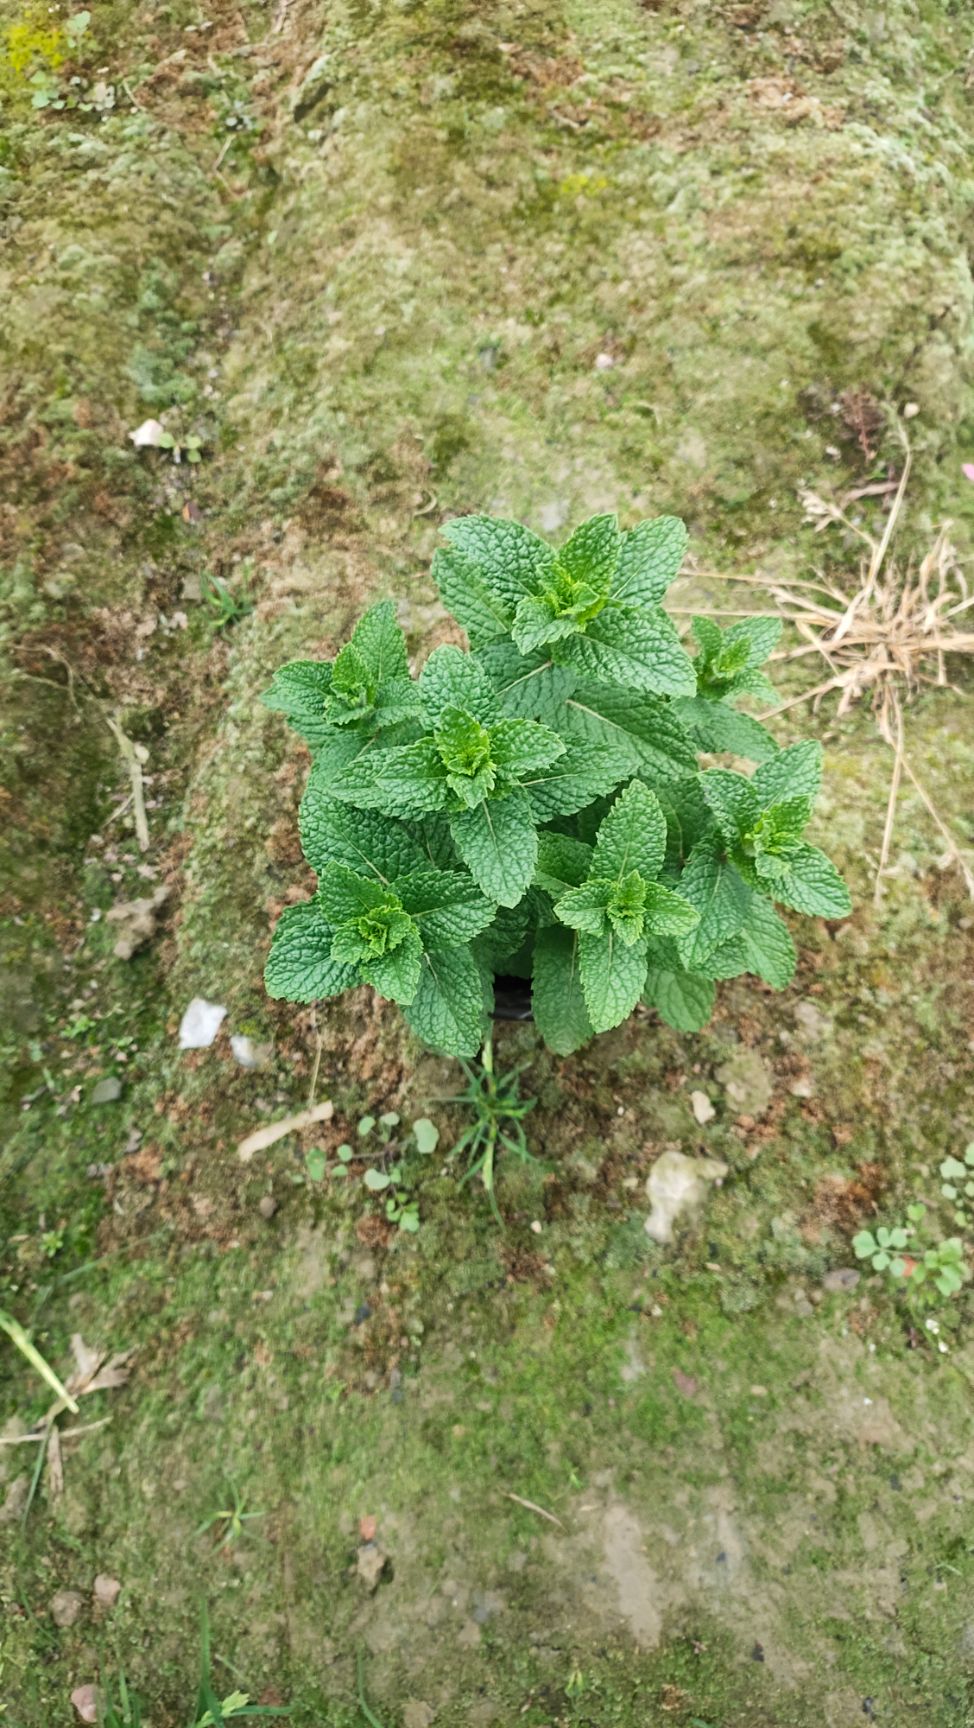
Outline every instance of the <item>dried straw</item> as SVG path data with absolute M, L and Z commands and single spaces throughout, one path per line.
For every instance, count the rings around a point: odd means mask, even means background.
M 905 457 L 899 481 L 846 494 L 844 504 L 870 493 L 896 491 L 881 536 L 877 539 L 849 518 L 841 504 L 808 491 L 801 494 L 807 517 L 819 532 L 839 523 L 860 538 L 868 549 L 861 566 L 859 587 L 852 596 L 830 580 L 776 582 L 762 577 L 731 576 L 732 581 L 750 582 L 769 590 L 783 619 L 795 627 L 803 643 L 773 657 L 787 662 L 814 656 L 824 662 L 829 676 L 772 712 L 779 714 L 808 701 L 817 709 L 828 695 L 836 692 L 839 717 L 863 700 L 869 700 L 880 735 L 893 751 L 893 765 L 875 885 L 875 898 L 878 903 L 891 852 L 898 797 L 904 775 L 911 782 L 947 847 L 947 862 L 958 867 L 970 895 L 974 899 L 974 869 L 933 802 L 906 753 L 905 707 L 922 686 L 948 687 L 951 658 L 974 655 L 974 634 L 956 623 L 974 602 L 945 522 L 919 565 L 900 566 L 888 555 L 906 493 L 911 464 L 910 444 L 902 433 Z

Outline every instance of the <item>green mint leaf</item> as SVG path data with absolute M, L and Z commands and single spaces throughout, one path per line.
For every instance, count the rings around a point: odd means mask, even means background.
M 382 996 L 405 1006 L 413 1001 L 419 985 L 423 946 L 419 931 L 412 925 L 405 932 L 402 941 L 385 953 L 360 962 L 361 977 Z
M 844 918 L 850 914 L 852 905 L 847 886 L 835 866 L 825 853 L 811 845 L 801 842 L 788 859 L 788 871 L 774 881 L 774 897 L 800 913 L 832 919 Z
M 436 869 L 454 870 L 460 868 L 460 861 L 450 832 L 448 816 L 441 814 L 429 814 L 409 824 L 409 832 L 423 852 L 423 867 L 431 865 Z
M 389 886 L 371 875 L 364 875 L 344 864 L 333 862 L 323 871 L 318 888 L 318 900 L 327 921 L 336 928 L 350 918 L 367 915 L 378 907 L 392 904 L 395 897 Z
M 447 706 L 441 713 L 434 741 L 435 749 L 446 775 L 446 783 L 455 800 L 467 807 L 473 807 L 493 792 L 498 783 L 498 766 L 493 760 L 490 731 L 466 710 Z
M 452 645 L 444 645 L 434 649 L 426 662 L 419 677 L 419 690 L 428 723 L 433 730 L 438 730 L 446 713 L 451 710 L 460 710 L 470 714 L 482 724 L 487 725 L 500 718 L 500 707 L 490 679 L 477 658 Z
M 548 822 L 560 816 L 572 815 L 597 798 L 609 794 L 628 771 L 615 750 L 587 744 L 569 744 L 564 753 L 550 767 L 521 776 L 521 784 L 530 795 L 531 807 L 537 822 Z
M 272 998 L 307 1004 L 337 994 L 357 983 L 357 972 L 353 966 L 336 963 L 331 956 L 333 932 L 315 900 L 286 908 L 277 922 L 265 971 L 265 987 Z
M 394 601 L 386 600 L 377 603 L 367 610 L 353 631 L 350 643 L 361 657 L 374 684 L 379 685 L 393 679 L 408 679 L 409 673 L 405 639 L 397 620 Z
M 667 833 L 666 819 L 657 796 L 640 781 L 634 779 L 620 793 L 599 826 L 592 866 L 593 877 L 618 881 L 635 871 L 648 882 L 658 877 L 664 859 Z
M 590 1039 L 594 1032 L 582 990 L 578 938 L 573 931 L 552 926 L 538 931 L 535 944 L 532 989 L 532 1004 L 535 1022 L 546 1045 L 558 1055 L 569 1055 Z
M 723 632 L 724 646 L 733 648 L 740 644 L 745 646 L 747 651 L 744 666 L 748 669 L 756 669 L 766 662 L 776 647 L 781 636 L 782 622 L 779 617 L 767 616 L 742 619 Z
M 649 774 L 655 781 L 677 779 L 697 770 L 697 752 L 676 708 L 667 698 L 650 696 L 583 679 L 566 699 L 561 715 L 551 718 L 566 737 L 613 748 L 630 773 Z
M 701 616 L 694 616 L 691 621 L 691 631 L 700 651 L 699 657 L 704 667 L 709 667 L 720 654 L 723 640 L 723 632 L 720 626 L 712 620 Z M 744 658 L 740 658 L 735 661 L 736 666 L 744 664 Z
M 578 632 L 579 625 L 576 619 L 569 615 L 559 615 L 545 598 L 525 596 L 519 603 L 511 629 L 512 638 L 518 649 L 524 655 L 529 655 L 536 649 Z
M 557 554 L 557 565 L 573 584 L 584 584 L 600 594 L 607 594 L 619 560 L 621 538 L 617 519 L 614 514 L 603 514 L 591 518 L 577 528 Z
M 723 840 L 729 846 L 736 846 L 757 824 L 761 810 L 760 799 L 748 777 L 726 770 L 712 768 L 701 776 L 701 789 Z
M 696 678 L 692 662 L 682 646 L 674 626 L 664 612 L 656 608 L 627 611 L 609 606 L 588 624 L 584 635 L 577 635 L 555 645 L 553 655 L 558 662 L 597 680 L 612 680 L 635 691 L 679 696 L 695 694 Z
M 278 669 L 268 690 L 263 693 L 262 702 L 270 709 L 285 714 L 299 730 L 303 723 L 321 723 L 325 720 L 331 685 L 332 668 L 330 662 L 312 661 L 292 661 Z
M 336 726 L 354 725 L 371 714 L 378 688 L 365 659 L 352 642 L 341 649 L 332 667 L 331 689 L 328 704 L 328 718 Z
M 523 791 L 517 791 L 505 797 L 484 801 L 451 817 L 450 828 L 457 850 L 484 894 L 501 905 L 511 907 L 517 904 L 532 880 L 537 860 L 537 838 L 529 800 Z
M 533 895 L 528 894 L 513 908 L 499 907 L 493 921 L 474 944 L 474 952 L 479 961 L 491 971 L 508 970 L 508 964 L 523 946 L 529 926 L 536 913 Z
M 557 898 L 568 889 L 580 886 L 590 874 L 592 854 L 592 848 L 583 842 L 562 834 L 546 831 L 539 835 L 538 861 L 535 876 L 535 884 Z
M 772 759 L 760 765 L 755 771 L 751 782 L 764 808 L 783 799 L 800 796 L 814 799 L 819 791 L 822 768 L 822 747 L 817 741 L 809 740 L 797 743 L 779 751 Z
M 714 825 L 712 816 L 702 792 L 700 775 L 659 786 L 658 794 L 667 822 L 667 842 L 666 863 L 669 871 L 679 870 L 699 841 L 714 837 Z
M 433 557 L 432 575 L 444 604 L 466 633 L 473 649 L 509 635 L 513 616 L 513 609 L 496 595 L 482 579 L 475 563 L 457 548 L 438 549 Z
M 699 970 L 716 949 L 736 935 L 744 924 L 751 898 L 750 890 L 714 843 L 705 838 L 697 843 L 690 855 L 679 881 L 679 893 L 700 913 L 700 921 L 694 930 L 676 939 L 681 963 L 686 970 Z
M 465 873 L 430 869 L 421 869 L 397 881 L 396 891 L 405 909 L 418 927 L 426 950 L 451 947 L 470 942 L 488 928 L 494 917 L 497 907 L 482 895 Z
M 566 746 L 556 732 L 541 724 L 528 720 L 511 719 L 498 722 L 490 728 L 490 748 L 493 761 L 519 780 L 532 771 L 544 769 L 565 754 Z
M 578 680 L 568 668 L 556 666 L 545 649 L 523 656 L 512 641 L 490 643 L 480 651 L 477 657 L 488 673 L 504 714 L 514 718 L 533 718 L 558 726 L 561 707 Z
M 606 915 L 612 888 L 612 884 L 604 881 L 593 881 L 569 890 L 555 903 L 554 912 L 560 922 L 573 929 L 598 936 L 603 934 L 606 928 Z
M 579 937 L 580 971 L 585 1004 L 595 1033 L 605 1031 L 619 1024 L 629 1016 L 639 1000 L 645 985 L 647 973 L 647 958 L 645 942 L 628 947 L 613 930 L 602 936 L 584 934 Z
M 689 537 L 684 523 L 677 517 L 664 516 L 642 522 L 622 537 L 618 566 L 611 590 L 612 600 L 632 606 L 657 606 L 678 573 L 684 557 Z
M 300 806 L 299 827 L 302 846 L 307 861 L 319 876 L 330 862 L 343 864 L 365 875 L 371 875 L 383 882 L 394 882 L 398 877 L 423 867 L 426 861 L 423 851 L 399 822 L 373 811 L 353 809 L 335 801 L 315 784 L 313 775 Z
M 699 1030 L 706 1025 L 712 1015 L 715 998 L 715 985 L 710 979 L 691 974 L 678 968 L 669 969 L 654 966 L 651 961 L 647 974 L 644 998 L 647 1004 L 655 1009 L 665 1023 L 681 1032 L 691 1032 Z
M 529 530 L 516 522 L 475 515 L 451 519 L 443 528 L 444 536 L 475 566 L 482 581 L 496 598 L 513 611 L 524 594 L 537 593 L 554 571 L 555 555 L 551 548 Z
M 707 976 L 717 979 L 726 979 L 749 973 L 759 976 L 775 989 L 784 989 L 793 977 L 797 961 L 793 943 L 786 925 L 761 893 L 753 893 L 749 902 L 745 922 L 735 935 L 715 949 L 701 964 Z
M 698 750 L 713 754 L 728 753 L 761 764 L 777 754 L 778 747 L 771 735 L 760 722 L 748 715 L 739 713 L 724 703 L 700 696 L 676 699 L 673 704 L 674 713 L 689 735 Z
M 459 947 L 424 956 L 417 990 L 412 1002 L 405 1009 L 406 1019 L 419 1038 L 430 1047 L 455 1056 L 471 1057 L 477 1054 L 483 1042 L 487 1027 L 485 992 L 483 977 L 469 949 Z
M 643 921 L 646 932 L 652 935 L 667 936 L 683 935 L 694 929 L 699 921 L 699 911 L 680 895 L 657 882 L 646 882 L 643 909 Z
M 393 746 L 370 753 L 367 759 L 351 766 L 330 784 L 333 796 L 364 808 L 376 809 L 393 816 L 414 817 L 446 809 L 449 800 L 449 788 L 445 768 L 432 740 L 424 739 L 414 744 Z
M 418 721 L 422 715 L 418 686 L 409 678 L 398 678 L 387 681 L 377 689 L 372 718 L 377 729 L 388 729 L 408 720 Z

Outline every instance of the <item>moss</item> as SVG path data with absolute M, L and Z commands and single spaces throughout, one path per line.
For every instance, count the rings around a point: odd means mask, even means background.
M 4 1533 L 5 1681 L 17 1722 L 46 1724 L 78 1680 L 120 1656 L 159 1728 L 187 1719 L 202 1581 L 220 1653 L 255 1695 L 273 1689 L 300 1723 L 359 1721 L 353 1653 L 364 1644 L 368 1700 L 390 1724 L 411 1696 L 450 1724 L 712 1722 L 726 1728 L 878 1720 L 953 1728 L 966 1720 L 968 1293 L 944 1317 L 945 1356 L 913 1347 L 899 1310 L 879 1288 L 823 1292 L 858 1223 L 930 1191 L 943 1148 L 971 1135 L 967 906 L 910 791 L 883 907 L 870 909 L 889 762 L 867 713 L 832 724 L 822 823 L 850 863 L 859 910 L 844 934 L 801 928 L 802 971 L 783 998 L 726 986 L 713 1027 L 684 1039 L 644 1019 L 564 1066 L 511 1033 L 506 1059 L 528 1058 L 538 1168 L 502 1172 L 503 1233 L 452 1165 L 423 1165 L 419 1238 L 384 1241 L 360 1182 L 306 1184 L 301 1139 L 243 1165 L 234 1147 L 255 1124 L 304 1104 L 321 1033 L 318 1085 L 344 1121 L 377 1102 L 435 1115 L 448 1145 L 452 1075 L 360 997 L 310 1021 L 269 1007 L 259 981 L 270 911 L 302 883 L 287 840 L 305 764 L 258 694 L 282 659 L 335 646 L 367 597 L 401 594 L 414 652 L 440 623 L 426 569 L 440 518 L 460 508 L 509 510 L 555 536 L 590 509 L 686 509 L 701 566 L 797 573 L 823 557 L 794 493 L 864 479 L 853 436 L 837 431 L 843 390 L 919 405 L 908 549 L 942 512 L 970 520 L 957 469 L 972 425 L 966 232 L 970 183 L 960 10 L 895 3 L 882 30 L 815 4 L 641 8 L 616 0 L 479 9 L 452 3 L 299 8 L 275 34 L 266 8 L 178 7 L 107 7 L 98 38 L 139 99 L 104 115 L 5 119 L 0 194 L 16 247 L 2 310 L 16 391 L 0 443 L 17 515 L 0 519 L 15 663 L 46 675 L 59 648 L 149 750 L 151 865 L 176 888 L 156 942 L 129 963 L 114 959 L 107 907 L 146 889 L 134 847 L 84 845 L 127 788 L 106 728 L 72 721 L 64 694 L 18 679 L 8 711 L 25 829 L 7 935 L 11 1052 L 3 1201 L 6 1297 L 63 1371 L 72 1335 L 137 1352 L 130 1386 L 85 1402 L 111 1421 L 68 1452 L 65 1496 Z M 665 1144 L 719 1155 L 731 1172 L 703 1218 L 663 1251 L 643 1231 L 645 1176 Z M 911 710 L 911 752 L 939 806 L 965 832 L 974 765 L 961 697 L 939 689 Z M 178 1016 L 197 993 L 226 1003 L 229 1029 L 278 1040 L 271 1068 L 245 1073 L 224 1039 L 192 1056 L 176 1050 Z M 218 642 L 182 591 L 184 578 L 251 560 L 257 609 Z M 115 1621 L 54 1630 L 45 1604 L 107 1569 L 125 1585 Z M 205 436 L 207 459 L 191 472 L 128 444 L 129 429 L 157 412 Z M 719 1076 L 743 1050 L 768 1068 L 771 1103 L 749 1126 Z M 262 1516 L 227 1554 L 198 1531 L 233 1483 Z M 354 1577 L 359 1517 L 376 1516 L 392 1573 L 369 1598 Z M 8 1350 L 0 1374 L 11 1411 L 40 1416 L 46 1395 Z M 294 81 L 325 51 L 336 69 L 328 101 L 295 115 Z M 118 1104 L 93 1107 L 90 1087 L 107 1070 L 125 1076 Z M 688 605 L 715 602 L 716 584 L 698 575 L 682 590 Z M 687 1100 L 701 1085 L 718 1109 L 701 1130 Z M 891 421 L 879 433 L 875 473 L 899 452 Z M 236 118 L 259 123 L 213 167 Z M 836 538 L 837 569 L 859 555 Z

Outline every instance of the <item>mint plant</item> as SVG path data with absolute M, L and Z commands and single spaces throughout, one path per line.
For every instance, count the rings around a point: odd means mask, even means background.
M 392 602 L 374 604 L 333 661 L 297 661 L 280 668 L 265 699 L 306 741 L 314 758 L 299 817 L 303 851 L 319 882 L 313 897 L 282 912 L 265 973 L 270 995 L 308 1004 L 365 983 L 397 1003 L 424 1044 L 464 1059 L 475 1056 L 489 1033 L 495 975 L 530 978 L 535 1022 L 549 1047 L 563 1056 L 626 1019 L 642 1000 L 680 1031 L 700 1028 L 711 1014 L 717 981 L 749 973 L 782 989 L 797 964 L 791 933 L 775 906 L 832 919 L 847 916 L 850 896 L 832 862 L 804 837 L 821 775 L 821 747 L 809 741 L 780 750 L 766 728 L 737 704 L 773 695 L 763 667 L 778 640 L 778 620 L 748 618 L 726 629 L 697 617 L 690 655 L 661 603 L 685 555 L 686 529 L 675 517 L 659 517 L 624 533 L 611 514 L 591 518 L 557 550 L 517 523 L 477 515 L 449 521 L 432 569 L 441 596 L 468 637 L 469 647 L 437 646 L 413 678 Z M 700 761 L 724 753 L 755 765 L 750 774 Z

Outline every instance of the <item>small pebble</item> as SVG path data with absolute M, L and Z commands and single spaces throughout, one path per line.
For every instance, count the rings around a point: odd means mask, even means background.
M 258 1204 L 258 1210 L 261 1216 L 266 1220 L 272 1219 L 277 1210 L 277 1202 L 272 1194 L 265 1194 L 261 1198 Z
M 50 1613 L 55 1625 L 61 1628 L 71 1627 L 77 1620 L 83 1609 L 84 1601 L 81 1593 L 71 1590 L 60 1590 L 53 1597 L 50 1603 Z

